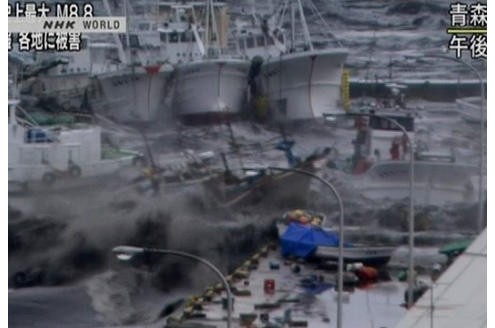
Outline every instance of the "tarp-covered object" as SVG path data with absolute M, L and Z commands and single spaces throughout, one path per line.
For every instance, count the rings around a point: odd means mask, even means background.
M 295 256 L 303 258 L 306 258 L 312 255 L 316 250 L 318 246 L 325 246 L 338 247 L 339 241 L 338 235 L 324 230 L 319 227 L 317 227 L 310 225 L 305 225 L 294 222 L 289 224 L 288 228 L 280 238 L 281 250 L 282 256 Z

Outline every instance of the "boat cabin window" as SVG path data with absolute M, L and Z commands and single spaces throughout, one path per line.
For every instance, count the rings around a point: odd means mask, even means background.
M 178 43 L 179 41 L 179 34 L 175 31 L 173 31 L 173 32 L 169 34 L 169 42 L 172 43 Z
M 265 45 L 265 40 L 264 36 L 257 36 L 256 39 L 257 45 L 261 47 L 264 47 Z
M 371 116 L 369 122 L 369 126 L 374 129 L 379 130 L 392 130 L 396 131 L 399 130 L 395 124 L 389 121 L 378 116 Z M 408 131 L 414 131 L 414 117 L 409 117 L 387 116 L 394 120 L 401 125 Z
M 190 42 L 194 42 L 195 40 L 194 34 L 190 31 L 186 31 L 186 32 L 181 33 L 181 42 L 185 42 L 183 43 Z
M 180 42 L 184 43 L 188 42 L 187 37 L 187 36 L 186 32 L 182 32 L 181 34 L 180 32 Z
M 248 37 L 246 40 L 246 48 L 253 48 L 255 46 L 254 42 L 254 38 L 252 37 Z
M 144 23 L 139 23 L 138 25 L 138 29 L 141 31 L 145 31 L 149 30 L 149 23 L 143 22 Z
M 240 38 L 238 42 L 240 50 L 245 50 L 245 40 L 244 38 Z
M 178 16 L 180 21 L 185 22 L 186 20 L 185 10 L 182 8 L 178 9 L 177 10 L 177 16 Z
M 167 43 L 168 42 L 167 37 L 167 33 L 160 33 L 160 41 L 164 43 Z
M 130 47 L 133 48 L 138 48 L 139 46 L 139 39 L 137 35 L 135 34 L 131 34 L 129 35 L 129 39 Z

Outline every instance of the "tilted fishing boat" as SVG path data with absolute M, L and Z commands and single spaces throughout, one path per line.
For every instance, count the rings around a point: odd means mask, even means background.
M 248 168 L 244 169 L 241 175 L 235 175 L 229 168 L 224 157 L 225 172 L 203 182 L 203 186 L 205 194 L 208 198 L 213 200 L 222 207 L 254 205 L 262 202 L 266 204 L 277 205 L 287 204 L 296 205 L 303 205 L 307 197 L 312 177 L 295 172 L 282 172 L 268 168 Z M 326 164 L 326 157 L 328 153 L 325 151 L 313 154 L 302 160 L 295 158 L 292 153 L 291 149 L 294 143 L 291 141 L 284 140 L 278 144 L 277 148 L 286 152 L 291 167 L 311 172 L 315 172 Z

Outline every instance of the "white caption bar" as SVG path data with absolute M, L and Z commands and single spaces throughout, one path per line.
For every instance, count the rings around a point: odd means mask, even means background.
M 87 33 L 126 33 L 126 17 L 112 16 L 110 17 L 30 17 L 8 17 L 8 33 L 35 33 L 64 32 L 68 33 L 72 32 Z

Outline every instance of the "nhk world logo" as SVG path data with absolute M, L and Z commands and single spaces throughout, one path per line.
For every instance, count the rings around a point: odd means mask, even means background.
M 62 32 L 69 33 L 73 32 L 78 33 L 126 33 L 126 17 L 111 16 L 109 17 L 9 17 L 9 33 L 41 33 Z
M 77 3 L 56 3 L 50 6 L 43 2 L 40 3 L 16 1 L 8 4 L 9 28 L 9 34 L 18 33 L 110 33 L 124 33 L 126 30 L 126 21 L 125 17 L 94 17 L 94 6 L 90 3 L 81 4 Z

